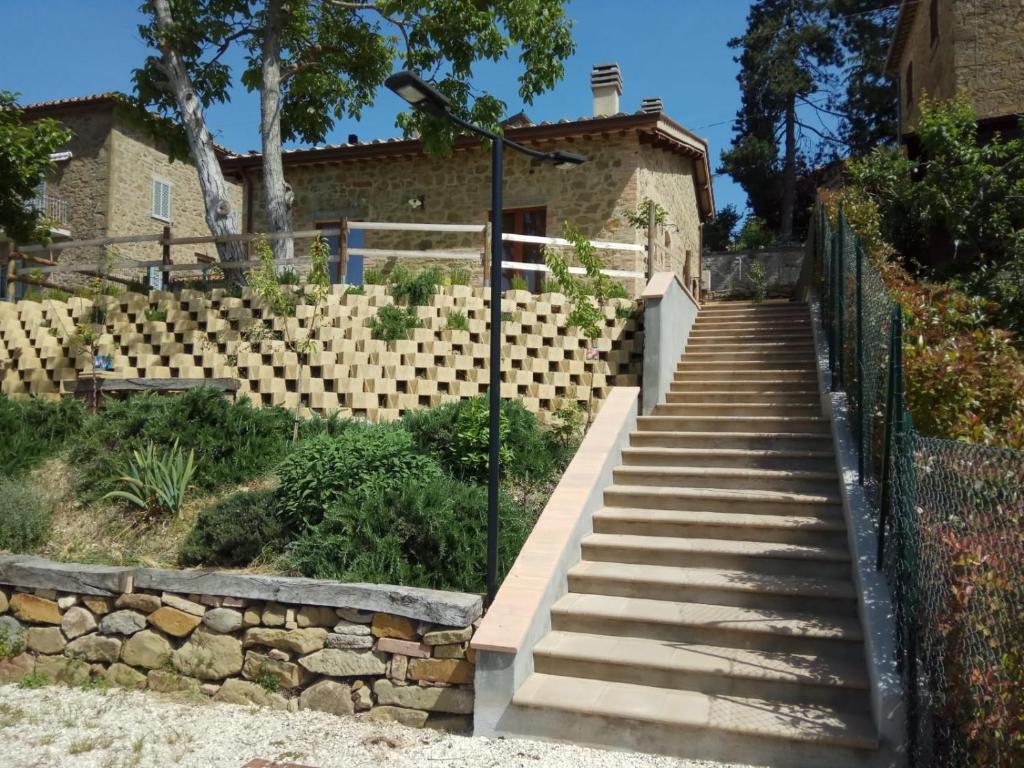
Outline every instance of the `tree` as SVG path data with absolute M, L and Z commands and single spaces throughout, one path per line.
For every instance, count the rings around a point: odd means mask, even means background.
M 823 105 L 836 79 L 835 70 L 843 62 L 843 54 L 835 34 L 835 24 L 830 18 L 828 0 L 756 0 L 748 15 L 745 35 L 729 40 L 729 46 L 742 52 L 735 60 L 742 66 L 739 76 L 742 100 L 734 125 L 735 136 L 731 148 L 722 154 L 722 170 L 732 176 L 747 191 L 754 214 L 766 220 L 784 242 L 793 239 L 798 176 L 809 168 L 808 152 L 801 150 L 800 143 L 806 136 L 832 144 L 840 143 L 819 116 L 829 111 Z M 813 125 L 810 118 L 817 118 L 819 125 Z
M 25 243 L 48 240 L 48 234 L 42 212 L 31 206 L 31 201 L 37 194 L 36 190 L 45 172 L 53 167 L 50 155 L 70 140 L 71 133 L 55 120 L 43 119 L 25 123 L 23 113 L 17 106 L 17 94 L 0 90 L 0 226 L 7 238 L 17 242 Z
M 894 0 L 834 0 L 834 12 L 838 22 L 841 41 L 846 52 L 845 87 L 842 93 L 834 96 L 829 106 L 842 116 L 839 128 L 840 137 L 848 153 L 853 156 L 860 156 L 868 153 L 874 146 L 895 144 L 897 137 L 897 88 L 894 79 L 885 72 L 886 58 L 900 4 Z
M 725 252 L 732 243 L 735 230 L 742 216 L 734 205 L 729 204 L 719 210 L 714 219 L 703 226 L 703 245 L 705 250 L 713 252 Z
M 232 51 L 245 56 L 239 79 L 249 91 L 259 91 L 265 205 L 270 232 L 291 232 L 293 194 L 284 177 L 281 153 L 282 141 L 322 142 L 338 120 L 358 118 L 396 62 L 421 73 L 452 101 L 453 109 L 466 118 L 496 129 L 506 107 L 500 100 L 471 86 L 475 64 L 482 60 L 499 61 L 517 49 L 521 68 L 519 95 L 527 104 L 563 77 L 563 61 L 575 50 L 564 9 L 565 0 L 381 0 L 362 2 L 326 0 L 148 0 L 142 7 L 151 20 L 139 29 L 144 40 L 157 51 L 135 74 L 136 92 L 142 104 L 178 120 L 184 128 L 206 202 L 208 224 L 215 235 L 238 232 L 238 214 L 230 208 L 203 109 L 228 100 L 234 74 L 229 63 Z M 428 151 L 443 152 L 451 146 L 455 128 L 447 121 L 412 112 L 401 116 L 398 123 L 408 134 L 419 133 Z M 275 240 L 275 257 L 291 255 L 290 239 Z M 241 259 L 241 248 L 222 249 L 222 258 Z

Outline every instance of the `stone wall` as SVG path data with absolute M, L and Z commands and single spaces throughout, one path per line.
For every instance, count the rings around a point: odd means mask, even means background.
M 644 145 L 641 149 L 641 168 L 639 178 L 639 200 L 652 199 L 666 210 L 668 217 L 667 225 L 661 227 L 657 251 L 656 263 L 652 272 L 671 271 L 677 274 L 681 281 L 686 273 L 688 259 L 691 276 L 698 277 L 698 259 L 700 251 L 700 230 L 701 224 L 697 201 L 694 160 Z
M 320 224 L 336 223 L 343 217 L 374 221 L 485 224 L 490 216 L 490 153 L 477 148 L 457 151 L 453 158 L 399 157 L 304 166 L 285 165 L 286 176 L 295 193 L 293 226 L 296 230 L 311 229 Z M 587 156 L 585 165 L 565 170 L 538 163 L 514 151 L 505 153 L 504 209 L 547 207 L 546 235 L 560 238 L 564 222 L 568 222 L 592 239 L 631 243 L 645 242 L 646 235 L 633 229 L 624 218 L 624 211 L 637 207 L 640 145 L 636 134 L 589 140 L 567 139 L 559 143 L 560 148 Z M 365 248 L 422 249 L 474 249 L 483 252 L 483 236 L 433 233 L 365 232 Z M 635 252 L 610 252 L 604 255 L 608 268 L 643 272 L 643 255 Z M 254 187 L 253 232 L 266 231 L 265 206 L 259 174 L 252 176 Z M 481 264 L 461 261 L 449 265 L 473 270 L 475 284 L 480 285 Z M 402 264 L 413 269 L 439 264 L 436 260 L 403 259 Z M 390 269 L 394 264 L 369 258 L 365 266 Z M 423 197 L 422 208 L 410 208 L 409 199 Z M 635 295 L 642 289 L 642 280 L 628 287 Z
M 488 304 L 484 289 L 458 285 L 439 289 L 430 305 L 416 309 L 424 327 L 413 330 L 410 339 L 389 343 L 372 339 L 367 321 L 393 301 L 385 286 L 366 286 L 366 295 L 344 294 L 344 286 L 335 286 L 327 307 L 327 319 L 318 336 L 319 345 L 300 381 L 298 359 L 282 342 L 268 339 L 254 348 L 242 344 L 241 333 L 266 311 L 247 290 L 240 298 L 229 297 L 223 290 L 122 295 L 107 302 L 107 324 L 99 343 L 101 353 L 112 356 L 114 378 L 239 378 L 241 392 L 259 405 L 295 406 L 300 398 L 310 411 L 379 420 L 395 419 L 406 411 L 485 393 L 489 377 Z M 571 400 L 594 410 L 612 386 L 636 386 L 643 346 L 642 334 L 634 317 L 617 317 L 614 302 L 605 307 L 604 334 L 594 342 L 599 359 L 586 359 L 590 341 L 567 323 L 571 306 L 563 295 L 507 291 L 501 305 L 508 318 L 503 324 L 503 397 L 515 398 L 543 418 Z M 92 370 L 88 350 L 74 349 L 69 339 L 77 324 L 88 320 L 92 301 L 75 297 L 67 301 L 0 303 L 0 393 L 57 397 L 72 386 L 80 374 Z M 449 312 L 462 312 L 468 320 L 468 331 L 447 330 Z M 147 319 L 147 311 L 162 313 L 167 319 Z M 283 320 L 275 318 L 272 327 L 283 332 Z
M 462 730 L 472 729 L 475 659 L 468 645 L 483 608 L 479 596 L 391 586 L 351 585 L 305 579 L 73 565 L 20 556 L 0 556 L 0 683 L 17 683 L 34 674 L 36 681 L 74 685 L 91 683 L 180 694 L 234 704 L 252 704 L 290 711 L 313 709 L 344 716 L 363 712 L 368 719 Z
M 779 247 L 756 251 L 709 253 L 704 254 L 703 262 L 704 270 L 710 272 L 710 286 L 707 294 L 711 299 L 748 298 L 753 296 L 753 287 L 749 278 L 750 268 L 753 262 L 760 262 L 765 270 L 766 286 L 769 297 L 779 298 L 792 296 L 800 277 L 805 258 L 804 248 L 797 247 Z
M 1024 0 L 976 0 L 972 2 L 953 2 L 952 11 L 956 16 L 955 59 L 956 86 L 969 96 L 979 119 L 1024 113 Z
M 71 140 L 60 151 L 69 150 L 73 153 L 72 159 L 58 163 L 46 176 L 47 195 L 64 199 L 69 202 L 69 230 L 73 239 L 84 240 L 106 236 L 107 218 L 109 207 L 110 168 L 112 148 L 111 141 L 112 113 L 109 109 L 84 112 L 78 112 L 57 118 L 72 132 Z M 100 248 L 81 248 L 69 253 L 63 258 L 70 263 L 95 264 L 102 253 Z
M 929 7 L 930 0 L 926 0 L 917 7 L 913 26 L 906 43 L 899 70 L 901 133 L 911 132 L 916 128 L 920 115 L 920 104 L 923 93 L 932 99 L 947 100 L 956 94 L 956 79 L 954 69 L 954 37 L 955 23 L 952 0 L 939 0 L 939 37 L 934 45 L 931 41 Z M 913 65 L 913 90 L 911 102 L 907 98 L 907 71 Z
M 136 127 L 118 119 L 112 128 L 110 141 L 113 148 L 110 175 L 110 213 L 107 225 L 107 236 L 118 236 L 162 233 L 165 224 L 171 223 L 175 237 L 205 236 L 210 234 L 205 218 L 205 208 L 194 165 L 188 162 L 170 160 L 166 151 Z M 160 260 L 163 250 L 158 242 L 114 245 L 108 249 L 113 268 L 124 261 Z M 153 179 L 169 182 L 171 186 L 171 222 L 153 217 Z M 172 247 L 172 262 L 194 262 L 196 253 L 216 259 L 217 249 L 212 243 Z M 240 184 L 229 182 L 231 204 L 242 222 L 242 193 Z

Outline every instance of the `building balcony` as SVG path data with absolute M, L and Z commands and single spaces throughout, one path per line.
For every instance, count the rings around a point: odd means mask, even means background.
M 67 231 L 70 221 L 70 210 L 68 200 L 47 195 L 38 195 L 28 205 L 41 213 L 50 229 Z

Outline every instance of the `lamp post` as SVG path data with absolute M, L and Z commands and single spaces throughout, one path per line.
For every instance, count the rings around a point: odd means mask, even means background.
M 533 158 L 554 164 L 558 168 L 571 168 L 586 162 L 585 157 L 564 151 L 541 152 L 509 140 L 498 134 L 467 121 L 452 112 L 449 100 L 439 92 L 412 72 L 400 71 L 387 78 L 385 85 L 416 109 L 434 117 L 446 119 L 467 130 L 490 140 L 492 169 L 491 215 L 490 354 L 489 393 L 489 447 L 487 569 L 487 603 L 492 602 L 497 590 L 499 515 L 500 453 L 500 394 L 501 372 L 500 365 L 501 283 L 503 248 L 502 228 L 503 150 L 505 146 Z

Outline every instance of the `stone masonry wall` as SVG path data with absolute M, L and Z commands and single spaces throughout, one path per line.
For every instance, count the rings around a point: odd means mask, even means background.
M 112 112 L 99 110 L 82 113 L 78 112 L 57 118 L 72 132 L 72 138 L 60 151 L 69 150 L 73 153 L 72 159 L 57 163 L 54 170 L 46 175 L 47 195 L 68 200 L 70 221 L 68 228 L 73 239 L 84 240 L 106 236 L 109 199 Z M 100 252 L 98 248 L 81 248 L 67 254 L 64 258 L 69 262 L 88 264 L 95 263 Z
M 490 153 L 478 148 L 458 151 L 453 158 L 399 157 L 308 166 L 285 166 L 286 176 L 295 193 L 294 224 L 296 231 L 337 222 L 343 217 L 373 221 L 486 224 L 490 208 Z M 638 205 L 638 180 L 641 148 L 636 134 L 582 141 L 566 139 L 558 147 L 587 156 L 585 165 L 565 170 L 537 163 L 513 151 L 505 153 L 504 209 L 547 207 L 546 236 L 561 237 L 563 224 L 569 222 L 592 239 L 631 243 L 645 242 L 645 235 L 633 229 L 622 214 Z M 365 232 L 365 248 L 422 249 L 474 249 L 483 252 L 483 236 L 433 233 Z M 634 252 L 609 252 L 604 255 L 608 268 L 643 271 L 642 255 Z M 480 284 L 481 266 L 477 261 L 446 264 L 437 260 L 402 259 L 402 264 L 413 269 L 439 265 L 472 269 L 476 286 Z M 257 173 L 254 177 L 254 232 L 266 231 L 263 191 Z M 390 269 L 394 264 L 368 258 L 366 266 Z M 410 208 L 408 200 L 423 196 L 423 208 Z M 640 280 L 628 287 L 636 295 L 643 287 Z
M 372 720 L 468 731 L 472 728 L 474 656 L 468 645 L 482 610 L 478 596 L 399 587 L 343 584 L 277 577 L 247 576 L 59 564 L 33 558 L 9 556 L 0 558 L 0 684 L 19 682 L 34 674 L 36 681 L 70 685 L 105 684 L 292 711 L 310 709 L 341 715 L 359 714 Z
M 654 271 L 673 271 L 682 278 L 686 272 L 687 260 L 689 257 L 691 274 L 697 278 L 697 259 L 700 252 L 700 230 L 701 224 L 697 201 L 695 169 L 693 160 L 656 149 L 645 145 L 642 149 L 642 166 L 639 179 L 639 200 L 652 199 L 668 212 L 668 224 L 661 228 Z
M 241 333 L 266 311 L 248 291 L 234 299 L 221 290 L 123 295 L 109 300 L 99 349 L 113 358 L 113 378 L 238 378 L 241 392 L 258 404 L 293 408 L 299 400 L 311 411 L 389 421 L 408 411 L 486 392 L 489 375 L 488 304 L 484 289 L 458 285 L 440 288 L 430 305 L 416 309 L 424 327 L 413 330 L 410 339 L 389 343 L 372 339 L 367 321 L 392 300 L 385 286 L 366 286 L 366 295 L 344 294 L 344 286 L 335 286 L 327 307 L 327 319 L 300 385 L 298 359 L 281 341 L 266 340 L 253 349 L 242 345 Z M 591 344 L 578 329 L 566 325 L 571 307 L 563 295 L 507 291 L 503 299 L 503 397 L 516 398 L 543 418 L 570 400 L 594 410 L 612 386 L 636 386 L 643 343 L 636 317 L 617 317 L 614 302 L 606 306 L 604 334 L 594 343 L 599 359 L 586 359 Z M 57 397 L 91 368 L 88 350 L 74 350 L 69 339 L 78 323 L 86 321 L 92 306 L 91 300 L 74 298 L 67 301 L 0 303 L 0 393 Z M 449 312 L 462 312 L 468 320 L 468 331 L 447 330 Z M 147 319 L 147 311 L 163 313 L 167 319 Z M 273 319 L 273 328 L 284 330 L 283 320 Z
M 974 0 L 974 2 L 954 2 L 951 11 L 956 17 L 955 47 L 955 72 L 957 88 L 969 96 L 979 119 L 1024 113 L 1024 0 Z
M 111 129 L 112 152 L 108 237 L 141 234 L 160 234 L 167 223 L 171 224 L 176 237 L 210 235 L 205 218 L 205 208 L 194 165 L 189 162 L 171 161 L 165 151 L 137 128 L 118 120 Z M 112 259 L 111 266 L 116 267 L 122 259 L 132 261 L 159 260 L 163 252 L 159 243 L 140 243 L 111 246 L 108 252 Z M 171 182 L 171 222 L 167 222 L 153 217 L 153 179 Z M 172 247 L 172 262 L 194 262 L 197 252 L 216 259 L 217 249 L 212 243 Z M 242 218 L 242 193 L 240 184 L 229 182 L 232 207 Z
M 900 67 L 900 101 L 901 131 L 905 133 L 915 130 L 920 117 L 920 103 L 923 95 L 927 94 L 930 99 L 945 100 L 954 96 L 956 92 L 954 65 L 954 16 L 952 0 L 939 0 L 939 37 L 934 45 L 931 40 L 928 0 L 918 6 L 912 31 L 907 41 Z M 906 87 L 908 67 L 913 66 L 913 90 L 912 99 L 908 104 Z

